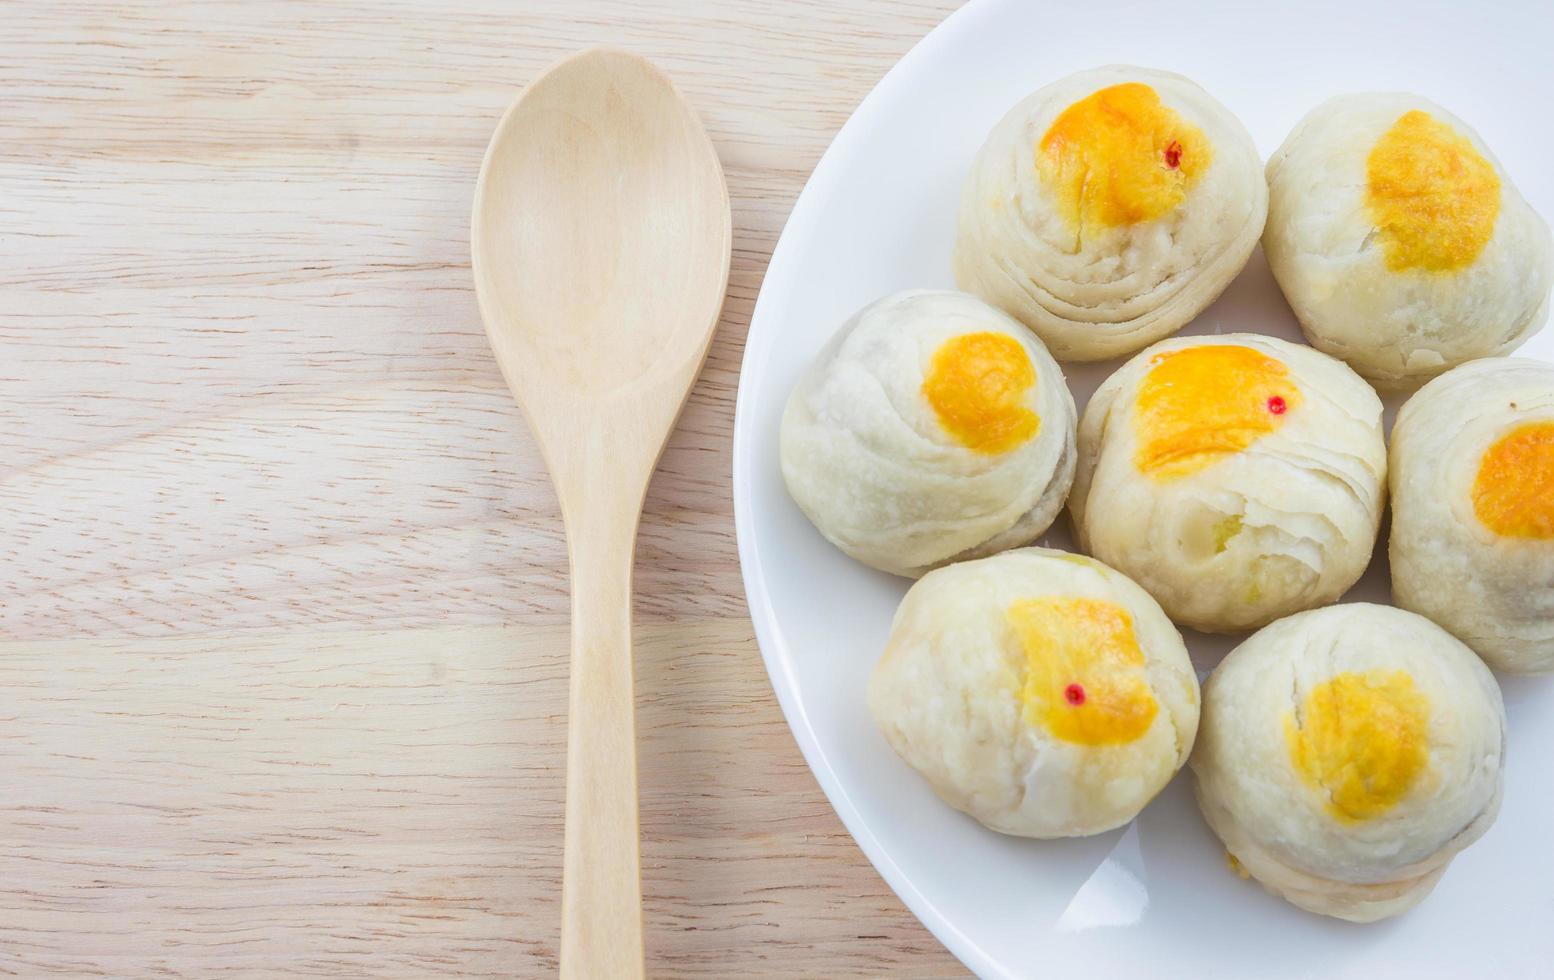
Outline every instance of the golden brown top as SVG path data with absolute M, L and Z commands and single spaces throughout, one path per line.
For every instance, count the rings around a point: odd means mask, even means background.
M 1480 522 L 1497 534 L 1509 537 L 1540 539 L 1554 538 L 1554 421 L 1539 421 L 1522 424 L 1496 440 L 1483 455 L 1471 492 L 1474 511 Z
M 942 426 L 962 445 L 977 452 L 989 454 L 1003 453 L 1024 443 L 1040 430 L 1040 417 L 1027 406 L 1027 394 L 1036 384 L 1036 372 L 1024 347 L 1011 336 L 993 331 L 955 336 L 941 345 L 934 353 L 922 390 Z
M 1158 481 L 1169 481 L 1195 473 L 1277 430 L 1301 404 L 1301 394 L 1282 362 L 1250 347 L 1224 344 L 1209 344 L 1167 351 L 1153 357 L 1151 368 L 1140 384 L 1133 419 L 1136 441 L 1135 464 L 1140 472 Z
M 1376 143 L 1367 159 L 1366 206 L 1378 230 L 1388 269 L 1395 271 L 1418 270 L 1449 273 L 1467 267 L 1476 260 L 1492 236 L 1500 207 L 1501 184 L 1493 166 L 1467 139 L 1445 123 L 1418 109 L 1405 113 Z
M 1140 83 L 1125 83 L 1104 88 L 1064 109 L 1041 139 L 1037 151 L 1037 169 L 1043 184 L 1056 198 L 1060 212 L 1076 234 L 1155 220 L 1174 210 L 1211 163 L 1212 150 L 1204 133 L 1162 102 L 1153 87 Z
M 1311 689 L 1297 713 L 1285 717 L 1285 733 L 1292 764 L 1305 783 L 1328 797 L 1327 810 L 1340 821 L 1351 824 L 1379 816 L 1399 804 L 1429 769 L 1428 734 L 1429 702 L 1408 673 L 1400 671 L 1342 672 Z
M 1009 608 L 1006 615 L 1025 654 L 1025 675 L 1019 694 L 1027 722 L 1043 725 L 1057 739 L 1089 746 L 1112 745 L 1133 742 L 1149 731 L 1159 707 L 1145 676 L 1145 658 L 1137 642 L 1131 617 L 1123 607 L 1102 600 L 1076 597 L 1043 597 L 1018 601 Z

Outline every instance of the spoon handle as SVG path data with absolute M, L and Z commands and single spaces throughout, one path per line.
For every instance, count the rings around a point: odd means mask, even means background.
M 601 472 L 574 484 L 580 498 L 569 508 L 563 496 L 571 572 L 571 649 L 560 974 L 563 980 L 641 978 L 644 974 L 639 857 L 638 791 L 635 748 L 633 662 L 631 641 L 632 563 L 642 493 L 634 496 Z

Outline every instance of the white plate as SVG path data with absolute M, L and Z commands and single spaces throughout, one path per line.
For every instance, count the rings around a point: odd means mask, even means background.
M 1221 849 L 1197 814 L 1184 773 L 1128 829 L 1080 841 L 1038 842 L 999 836 L 941 803 L 876 733 L 864 703 L 865 683 L 907 582 L 856 565 L 825 542 L 788 498 L 779 473 L 777 443 L 780 409 L 803 368 L 835 327 L 864 303 L 899 288 L 953 286 L 948 261 L 962 175 L 990 127 L 1020 96 L 1069 72 L 1113 62 L 1175 70 L 1194 78 L 1244 120 L 1266 157 L 1305 111 L 1335 93 L 1406 89 L 1433 98 L 1475 126 L 1536 209 L 1554 218 L 1554 137 L 1547 110 L 1554 93 L 1554 3 L 1454 5 L 1433 0 L 1311 0 L 1274 9 L 1252 0 L 1022 2 L 980 0 L 955 13 L 908 54 L 880 83 L 837 136 L 798 201 L 770 264 L 750 328 L 738 397 L 733 480 L 740 552 L 750 608 L 772 682 L 799 745 L 839 815 L 875 866 L 916 915 L 969 967 L 985 976 L 1354 976 L 1547 976 L 1554 949 L 1554 682 L 1503 679 L 1511 725 L 1504 810 L 1487 836 L 1456 859 L 1432 897 L 1397 920 L 1362 928 L 1300 912 L 1228 872 Z M 1239 279 L 1187 332 L 1248 330 L 1299 338 L 1259 252 Z M 1188 634 L 1199 672 L 1214 666 L 1230 642 Z M 1080 405 L 1114 364 L 1067 369 Z M 1385 569 L 1373 568 L 1353 595 L 1385 601 Z M 1554 361 L 1554 326 L 1523 350 Z M 1049 534 L 1048 542 L 1067 548 L 1067 529 Z

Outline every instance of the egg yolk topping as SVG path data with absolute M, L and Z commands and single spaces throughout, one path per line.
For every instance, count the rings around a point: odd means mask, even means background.
M 1243 450 L 1262 437 L 1276 431 L 1301 403 L 1301 395 L 1281 361 L 1246 346 L 1211 344 L 1168 351 L 1154 357 L 1138 391 L 1133 421 L 1137 444 L 1134 463 L 1140 472 L 1158 481 L 1170 481 L 1198 472 L 1224 457 Z
M 1474 263 L 1492 236 L 1500 208 L 1501 184 L 1493 166 L 1464 136 L 1427 113 L 1413 109 L 1402 116 L 1375 144 L 1367 159 L 1366 206 L 1381 238 L 1387 268 L 1392 271 L 1420 270 L 1449 273 Z
M 1005 452 L 1024 443 L 1039 431 L 1040 417 L 1027 406 L 1027 394 L 1036 384 L 1035 370 L 1025 349 L 1017 340 L 1003 333 L 985 332 L 955 336 L 935 350 L 922 390 L 942 426 L 962 445 L 979 453 L 994 454 Z
M 1095 231 L 1158 219 L 1177 207 L 1211 162 L 1212 152 L 1204 134 L 1163 103 L 1154 89 L 1142 83 L 1126 83 L 1104 88 L 1064 109 L 1041 139 L 1036 152 L 1038 173 L 1043 185 L 1056 197 L 1060 213 L 1075 232 Z
M 1102 600 L 1072 597 L 1044 597 L 1017 601 L 1007 610 L 1007 618 L 1025 655 L 1025 675 L 1019 694 L 1027 722 L 1041 725 L 1059 740 L 1091 746 L 1124 744 L 1138 739 L 1150 729 L 1159 707 L 1145 676 L 1145 659 L 1139 647 L 1130 615 L 1121 607 Z
M 1428 700 L 1405 671 L 1343 672 L 1314 687 L 1306 697 L 1297 716 L 1285 716 L 1286 741 L 1294 768 L 1308 786 L 1328 796 L 1327 810 L 1342 822 L 1353 823 L 1379 816 L 1400 802 L 1428 769 Z
M 1483 456 L 1471 492 L 1473 505 L 1477 518 L 1495 534 L 1510 537 L 1544 539 L 1554 538 L 1554 422 L 1544 421 L 1520 425 L 1494 442 Z

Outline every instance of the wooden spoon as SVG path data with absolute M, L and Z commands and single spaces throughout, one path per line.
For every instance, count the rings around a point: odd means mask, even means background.
M 705 356 L 725 294 L 731 253 L 731 213 L 719 159 L 694 113 L 667 78 L 640 56 L 597 48 L 561 61 L 537 78 L 505 113 L 486 152 L 475 194 L 472 223 L 473 272 L 482 317 L 502 373 L 531 424 L 557 490 L 569 544 L 572 614 L 561 958 L 562 978 L 641 977 L 643 966 L 631 638 L 631 577 L 635 537 L 648 480 Z

